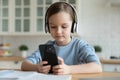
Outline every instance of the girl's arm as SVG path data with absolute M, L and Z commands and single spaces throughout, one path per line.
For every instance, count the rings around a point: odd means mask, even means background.
M 86 63 L 86 64 L 72 65 L 66 65 L 63 60 L 63 59 L 59 57 L 60 58 L 58 58 L 60 63 L 59 64 L 59 65 L 53 67 L 53 70 L 54 74 L 70 74 L 83 73 L 98 73 L 102 72 L 102 68 L 101 65 L 94 62 Z
M 51 66 L 49 65 L 44 66 L 44 64 L 45 64 L 49 63 L 47 61 L 43 61 L 39 64 L 34 64 L 28 61 L 24 61 L 22 64 L 21 69 L 23 71 L 36 71 L 42 73 L 48 74 L 50 69 L 51 69 Z

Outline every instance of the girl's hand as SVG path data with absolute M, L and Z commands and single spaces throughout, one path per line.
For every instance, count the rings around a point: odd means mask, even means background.
M 53 70 L 53 73 L 58 75 L 61 74 L 70 74 L 70 67 L 64 63 L 64 60 L 62 58 L 58 57 L 59 63 L 59 65 L 54 66 L 52 70 Z
M 48 63 L 47 61 L 42 61 L 41 63 L 37 65 L 37 71 L 41 73 L 48 74 L 51 68 L 51 66 L 49 65 L 44 65 Z

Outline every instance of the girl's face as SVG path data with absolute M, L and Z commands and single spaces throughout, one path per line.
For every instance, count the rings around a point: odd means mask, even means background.
M 57 13 L 53 15 L 49 18 L 49 24 L 50 32 L 52 36 L 56 41 L 58 45 L 64 45 L 68 44 L 71 40 L 71 36 L 70 38 L 71 33 L 72 21 L 73 23 L 71 16 L 70 18 L 70 14 L 66 12 L 60 12 L 58 13 Z

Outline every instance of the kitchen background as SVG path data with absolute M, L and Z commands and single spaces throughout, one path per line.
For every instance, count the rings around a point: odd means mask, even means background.
M 102 47 L 102 51 L 100 54 L 105 58 L 110 58 L 108 57 L 112 55 L 116 56 L 120 56 L 120 0 L 61 0 L 59 1 L 72 1 L 70 2 L 74 4 L 75 1 L 76 1 L 76 5 L 78 15 L 79 23 L 78 31 L 78 35 L 74 35 L 78 38 L 82 38 L 86 40 L 92 45 L 99 45 Z M 2 26 L 1 28 L 2 23 L 2 19 L 7 19 L 2 16 L 2 12 L 0 12 L 0 39 L 0 43 L 10 43 L 10 49 L 12 53 L 16 56 L 20 56 L 21 55 L 19 49 L 18 51 L 18 47 L 22 44 L 26 44 L 29 48 L 28 55 L 29 55 L 33 52 L 38 49 L 38 45 L 46 42 L 47 41 L 52 39 L 50 36 L 40 32 L 35 33 L 34 30 L 34 28 L 36 24 L 33 22 L 29 25 L 33 27 L 29 29 L 34 31 L 30 32 L 31 33 L 21 32 L 22 33 L 14 32 L 14 33 L 12 32 L 13 28 L 8 28 L 11 30 L 7 32 L 9 33 L 3 31 L 2 33 Z M 6 0 L 0 0 L 0 7 L 1 11 L 4 6 L 1 6 L 2 5 L 2 1 L 8 1 Z M 35 3 L 34 0 L 30 0 L 34 3 L 30 7 L 33 9 L 30 10 L 33 10 L 34 5 L 35 7 Z M 15 18 L 14 16 L 10 16 L 7 18 L 18 19 L 20 18 Z M 35 19 L 37 17 L 32 16 L 32 18 L 30 16 L 30 19 Z M 30 1 L 28 0 L 15 0 L 18 1 Z M 43 0 L 43 2 L 46 1 L 51 1 L 53 0 Z M 33 14 L 37 14 L 33 11 L 31 11 Z M 38 20 L 42 18 L 38 16 Z M 22 19 L 26 19 L 29 17 L 23 18 L 22 16 Z M 11 0 L 12 1 L 11 3 L 13 4 L 14 0 Z M 25 6 L 23 6 L 27 8 L 30 6 Z M 14 23 L 11 19 L 10 21 L 12 23 Z M 42 7 L 38 5 L 37 7 Z M 19 8 L 19 6 L 15 7 L 18 8 Z M 44 10 L 43 8 L 43 12 L 45 12 Z M 11 26 L 13 24 L 10 24 L 10 25 Z M 42 1 L 40 0 L 38 0 L 38 1 Z M 11 6 L 13 6 L 12 5 L 8 5 Z M 42 6 L 45 7 L 45 5 Z M 44 22 L 43 25 L 44 27 Z M 54 0 L 52 1 L 54 2 Z M 6 6 L 4 7 L 6 8 Z M 11 12 L 10 14 L 12 14 Z M 49 5 L 49 2 L 48 3 Z

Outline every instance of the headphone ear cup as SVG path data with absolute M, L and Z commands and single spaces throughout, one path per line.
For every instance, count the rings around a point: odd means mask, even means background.
M 72 31 L 72 33 L 76 32 L 77 24 L 75 21 L 72 25 L 71 33 Z
M 77 22 L 74 23 L 73 33 L 77 31 Z
M 74 30 L 74 23 L 72 23 L 71 33 L 74 33 L 73 28 Z

